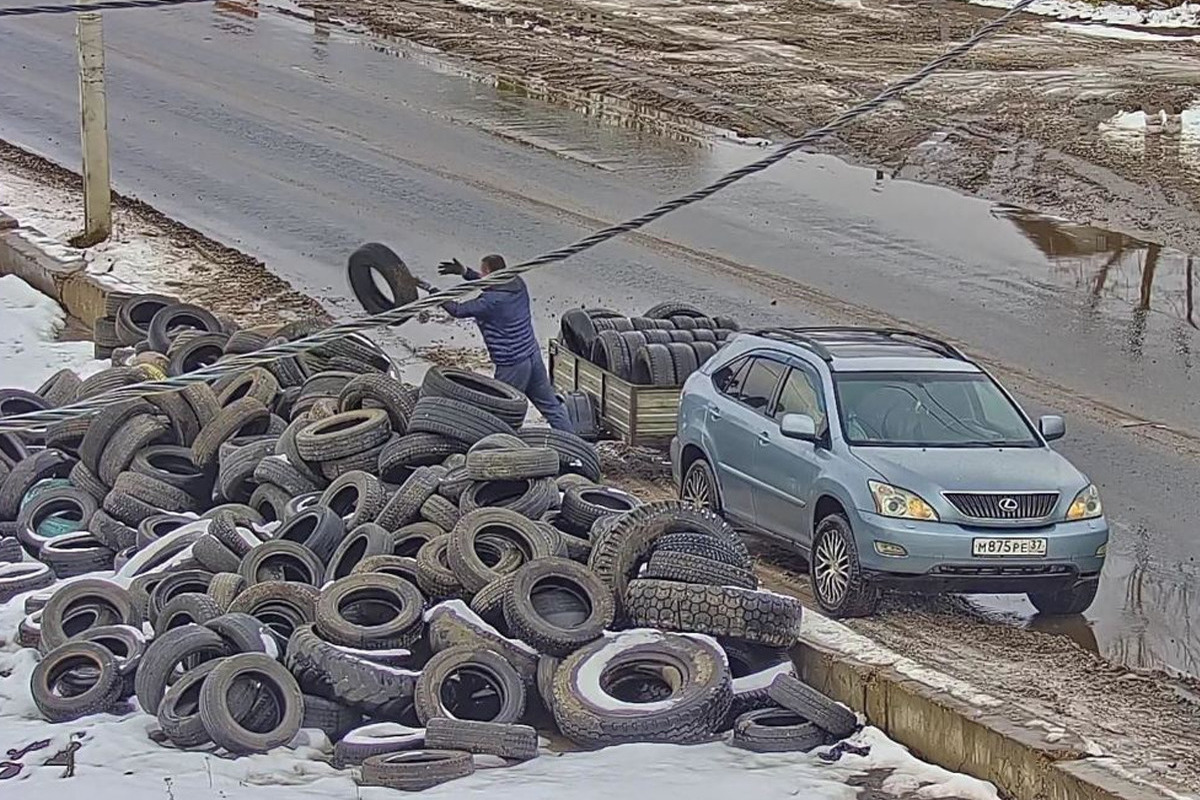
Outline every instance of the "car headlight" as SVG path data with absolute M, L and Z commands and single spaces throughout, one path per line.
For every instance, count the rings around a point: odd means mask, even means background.
M 890 485 L 874 481 L 867 481 L 878 513 L 886 517 L 926 520 L 938 520 L 938 515 L 930 505 L 918 495 Z
M 1104 512 L 1098 491 L 1094 485 L 1089 485 L 1076 496 L 1068 510 L 1067 515 L 1067 520 L 1082 520 L 1100 517 Z

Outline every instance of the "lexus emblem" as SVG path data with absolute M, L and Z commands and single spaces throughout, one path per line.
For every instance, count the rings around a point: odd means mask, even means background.
M 1000 499 L 998 505 L 1001 510 L 1007 513 L 1012 513 L 1017 511 L 1019 507 L 1017 500 L 1011 497 L 1005 497 Z

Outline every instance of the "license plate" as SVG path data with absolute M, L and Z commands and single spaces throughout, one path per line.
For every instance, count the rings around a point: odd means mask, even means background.
M 1043 538 L 974 538 L 973 543 L 973 556 L 994 556 L 998 557 L 1015 556 L 1045 556 L 1047 552 L 1047 539 Z

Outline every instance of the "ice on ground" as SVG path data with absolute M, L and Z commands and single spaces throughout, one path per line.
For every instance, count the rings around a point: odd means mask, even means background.
M 106 362 L 94 360 L 92 342 L 56 341 L 66 324 L 66 315 L 56 302 L 38 291 L 17 276 L 0 276 L 0 319 L 4 320 L 4 347 L 0 349 L 0 385 L 10 388 L 21 388 L 34 391 L 48 378 L 60 369 L 69 368 L 85 377 L 110 365 Z
M 1037 0 L 1025 10 L 1030 13 L 1062 19 L 1091 21 L 1117 25 L 1138 26 L 1148 28 L 1200 28 L 1200 3 L 1185 3 L 1166 9 L 1140 9 L 1132 5 L 1113 3 L 1092 3 L 1085 0 Z M 1011 8 L 1017 0 L 968 0 L 974 4 L 1002 8 Z

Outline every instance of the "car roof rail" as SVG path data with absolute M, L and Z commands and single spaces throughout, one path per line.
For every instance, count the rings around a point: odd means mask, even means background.
M 826 362 L 832 361 L 833 355 L 824 345 L 812 338 L 805 335 L 801 329 L 774 327 L 746 331 L 757 336 L 802 346 L 811 351 Z
M 971 361 L 961 350 L 945 341 L 927 334 L 902 328 L 859 326 L 808 326 L 790 329 L 800 335 L 845 333 L 852 334 L 871 334 L 890 339 L 904 338 L 912 340 L 919 345 L 935 351 L 948 358 L 965 361 Z

